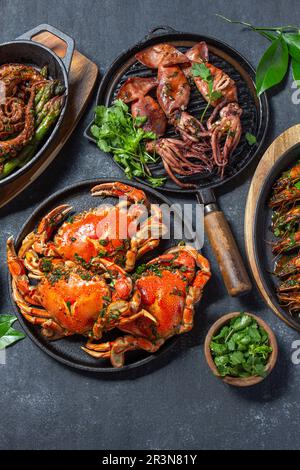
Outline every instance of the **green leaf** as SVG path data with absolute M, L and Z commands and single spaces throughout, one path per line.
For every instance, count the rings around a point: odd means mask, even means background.
M 294 58 L 299 62 L 300 62 L 300 34 L 290 33 L 284 33 L 282 36 L 284 40 L 287 44 L 290 55 Z
M 211 102 L 215 101 L 223 97 L 222 93 L 219 91 L 212 91 L 209 96 L 210 103 Z
M 191 70 L 194 77 L 199 77 L 206 81 L 208 81 L 211 77 L 211 73 L 208 67 L 203 63 L 193 63 Z
M 233 365 L 243 364 L 244 357 L 243 353 L 239 351 L 236 351 L 230 354 L 230 360 Z
M 248 315 L 242 314 L 244 315 L 239 316 L 235 319 L 233 324 L 232 327 L 234 331 L 238 331 L 243 329 L 250 325 L 252 322 L 252 317 L 251 317 Z
M 147 179 L 152 186 L 152 187 L 157 188 L 155 187 L 160 187 L 164 185 L 166 181 L 166 178 L 164 177 L 160 178 L 156 177 L 152 177 L 148 176 Z
M 12 324 L 17 320 L 17 317 L 13 315 L 0 315 L 0 350 L 1 350 L 10 345 L 24 338 L 25 336 L 24 334 L 12 328 Z
M 256 84 L 257 94 L 259 95 L 271 87 L 280 83 L 286 74 L 288 67 L 288 47 L 286 43 L 280 35 L 278 39 L 274 40 L 270 46 L 265 52 L 262 57 L 258 65 L 256 75 Z
M 293 185 L 295 186 L 295 187 L 300 190 L 300 181 L 299 181 Z
M 254 145 L 257 141 L 256 136 L 249 132 L 246 132 L 245 137 L 247 141 L 250 146 Z
M 218 356 L 222 356 L 227 353 L 227 345 L 223 344 L 220 344 L 215 342 L 211 342 L 210 344 L 210 348 L 213 353 Z
M 218 334 L 213 337 L 212 340 L 215 341 L 219 340 L 226 337 L 228 335 L 229 331 L 229 325 L 228 327 L 227 325 L 223 327 Z
M 1 336 L 0 339 L 0 350 L 2 350 L 9 346 L 22 339 L 26 336 L 22 333 L 12 328 L 9 328 L 5 335 Z
M 298 89 L 300 86 L 300 62 L 298 62 L 293 56 L 291 61 L 292 67 L 293 79 L 296 81 Z

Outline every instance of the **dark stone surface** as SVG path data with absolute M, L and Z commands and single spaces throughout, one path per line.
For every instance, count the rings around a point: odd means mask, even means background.
M 0 448 L 131 449 L 192 449 L 299 448 L 298 434 L 300 410 L 299 399 L 300 369 L 291 362 L 291 343 L 300 336 L 284 324 L 267 309 L 256 290 L 242 300 L 227 297 L 216 266 L 213 260 L 214 279 L 207 290 L 200 308 L 196 327 L 192 333 L 182 338 L 180 352 L 171 362 L 150 374 L 128 377 L 126 381 L 108 380 L 82 374 L 64 367 L 44 354 L 28 338 L 7 351 L 7 364 L 0 367 L 1 393 Z M 103 72 L 121 51 L 142 38 L 151 27 L 160 24 L 169 24 L 178 29 L 215 36 L 234 46 L 256 65 L 267 43 L 258 35 L 227 24 L 215 17 L 213 13 L 220 12 L 232 18 L 248 20 L 258 24 L 300 24 L 300 15 L 297 1 L 259 1 L 147 0 L 142 1 L 40 0 L 0 0 L 0 43 L 9 40 L 40 23 L 45 22 L 55 25 L 74 37 L 79 50 L 93 59 Z M 260 315 L 270 323 L 278 337 L 280 349 L 278 365 L 274 373 L 260 385 L 251 389 L 241 390 L 227 387 L 214 378 L 206 365 L 203 353 L 203 341 L 209 325 L 221 314 L 241 309 L 251 311 Z M 43 176 L 6 208 L 0 210 L 1 224 L 1 286 L 1 313 L 10 313 L 12 309 L 9 298 L 5 260 L 5 240 L 11 234 L 17 234 L 22 224 L 41 200 L 72 182 L 97 176 L 121 176 L 120 172 L 108 158 L 102 158 L 97 149 L 85 141 L 81 134 L 92 116 L 92 102 L 87 112 L 61 153 Z M 231 191 L 220 195 L 220 201 L 244 254 L 243 231 L 244 208 L 251 177 L 254 170 L 253 165 Z M 268 143 L 286 128 L 299 122 L 299 108 L 291 102 L 291 78 L 272 98 L 272 119 Z M 213 261 L 208 244 L 204 251 Z

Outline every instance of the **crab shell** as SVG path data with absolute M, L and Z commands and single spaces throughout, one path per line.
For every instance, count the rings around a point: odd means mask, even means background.
M 42 258 L 36 261 L 33 269 L 33 262 L 28 263 L 29 269 L 27 267 L 27 259 L 24 260 L 17 255 L 14 246 L 12 236 L 7 240 L 7 256 L 8 266 L 12 277 L 13 297 L 25 319 L 32 324 L 41 326 L 43 335 L 49 339 L 57 339 L 75 334 L 90 336 L 100 339 L 104 331 L 123 321 L 123 314 L 127 314 L 127 307 L 122 309 L 122 299 L 128 299 L 132 291 L 132 280 L 121 267 L 105 259 L 99 259 L 99 263 L 104 273 L 100 275 L 88 270 L 76 263 L 58 258 Z M 109 309 L 109 316 L 105 315 L 111 302 L 115 308 Z M 36 279 L 37 283 L 33 285 L 30 281 L 30 277 Z M 32 252 L 28 252 L 29 258 Z
M 51 277 L 43 277 L 37 288 L 37 294 L 40 300 L 40 304 L 46 311 L 51 313 L 52 319 L 64 330 L 70 334 L 80 334 L 85 335 L 92 331 L 94 325 L 99 316 L 100 312 L 104 309 L 111 295 L 109 287 L 103 278 L 97 275 L 92 276 L 85 270 L 74 268 L 68 274 L 67 278 L 62 277 L 55 282 L 51 281 Z M 48 332 L 44 330 L 44 334 Z
M 149 262 L 145 270 L 135 283 L 135 297 L 140 300 L 135 306 L 136 312 L 148 312 L 149 316 L 144 314 L 118 328 L 128 334 L 111 342 L 97 344 L 91 341 L 82 350 L 97 358 L 109 358 L 114 367 L 122 367 L 124 363 L 124 354 L 129 350 L 141 349 L 151 352 L 156 352 L 168 338 L 176 334 L 184 333 L 191 330 L 193 326 L 194 306 L 200 300 L 204 286 L 211 276 L 209 262 L 192 247 L 175 247 L 163 255 Z
M 167 338 L 179 332 L 183 326 L 188 329 L 192 328 L 192 320 L 194 305 L 200 298 L 200 294 L 204 282 L 206 283 L 210 275 L 208 264 L 206 262 L 207 272 L 202 272 L 196 275 L 197 263 L 196 259 L 191 255 L 189 251 L 183 247 L 178 250 L 171 251 L 151 261 L 147 265 L 148 270 L 135 282 L 135 289 L 138 290 L 141 296 L 141 303 L 140 307 L 146 310 L 157 319 L 157 323 L 154 328 L 144 317 L 138 320 L 139 324 L 137 329 L 135 324 L 130 331 L 136 334 L 138 328 L 141 335 L 154 340 L 158 338 Z M 201 255 L 197 254 L 198 260 Z M 126 332 L 131 329 L 127 327 Z M 202 261 L 206 260 L 202 257 Z
M 151 205 L 151 215 L 149 210 L 150 205 L 144 192 L 133 187 L 117 182 L 100 184 L 91 189 L 92 196 L 107 196 L 120 197 L 118 205 L 102 205 L 91 210 L 79 213 L 65 221 L 55 234 L 55 229 L 72 208 L 67 205 L 58 206 L 45 216 L 40 223 L 36 233 L 30 233 L 23 242 L 20 254 L 22 258 L 31 246 L 38 255 L 61 257 L 65 260 L 72 260 L 84 266 L 90 262 L 96 270 L 97 258 L 106 258 L 121 266 L 127 271 L 133 270 L 137 258 L 158 245 L 160 237 L 166 228 L 162 222 L 162 216 L 160 208 L 155 205 Z

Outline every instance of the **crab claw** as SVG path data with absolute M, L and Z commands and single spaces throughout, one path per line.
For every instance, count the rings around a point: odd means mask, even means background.
M 97 344 L 87 343 L 86 347 L 82 347 L 83 351 L 96 358 L 110 358 L 111 362 L 114 367 L 119 368 L 124 365 L 124 356 L 127 351 L 141 349 L 146 351 L 152 353 L 156 352 L 162 344 L 163 344 L 164 340 L 157 340 L 156 342 L 152 342 L 144 338 L 137 338 L 130 335 L 125 335 L 127 336 L 117 338 L 115 341 Z
M 7 250 L 7 262 L 10 273 L 17 288 L 24 296 L 31 296 L 34 290 L 34 288 L 30 285 L 29 280 L 26 274 L 25 266 L 23 260 L 18 257 L 15 250 L 13 237 L 12 236 L 8 238 L 6 246 Z
M 130 276 L 126 272 L 126 271 L 119 266 L 105 258 L 94 258 L 91 262 L 91 267 L 94 264 L 104 270 L 104 275 L 110 278 L 112 283 L 115 290 L 114 294 L 112 295 L 112 299 L 116 298 L 119 299 L 128 299 L 132 291 L 132 280 Z
M 58 206 L 45 215 L 42 219 L 39 224 L 36 232 L 30 232 L 24 239 L 22 243 L 21 247 L 19 251 L 19 255 L 22 259 L 28 250 L 31 246 L 37 253 L 48 255 L 47 251 L 48 247 L 46 245 L 52 234 L 59 223 L 63 221 L 66 216 L 73 208 L 67 204 L 62 205 Z
M 91 189 L 92 196 L 110 196 L 114 197 L 125 198 L 129 200 L 130 202 L 138 204 L 145 204 L 148 208 L 149 202 L 146 195 L 143 191 L 128 185 L 118 182 L 113 182 L 111 183 L 103 183 L 96 186 Z

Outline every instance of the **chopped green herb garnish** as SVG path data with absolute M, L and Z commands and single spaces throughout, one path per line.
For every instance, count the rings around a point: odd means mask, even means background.
M 268 333 L 259 325 L 254 318 L 242 312 L 239 316 L 232 318 L 228 324 L 222 327 L 218 333 L 211 339 L 210 348 L 214 361 L 221 376 L 245 377 L 256 376 L 265 376 L 266 372 L 266 368 L 272 349 L 269 343 Z
M 206 63 L 194 63 L 192 66 L 191 70 L 194 77 L 199 77 L 206 82 L 208 87 L 207 100 L 208 102 L 201 116 L 200 121 L 202 122 L 207 111 L 212 102 L 216 101 L 221 98 L 223 97 L 222 93 L 216 90 L 213 90 L 214 80 L 209 68 L 204 64 Z
M 47 273 L 51 272 L 53 265 L 51 260 L 46 258 L 43 258 L 40 263 L 40 267 L 42 271 L 42 272 Z
M 258 142 L 257 141 L 256 136 L 249 132 L 246 132 L 245 137 L 248 143 L 248 144 L 252 146 L 253 145 Z

